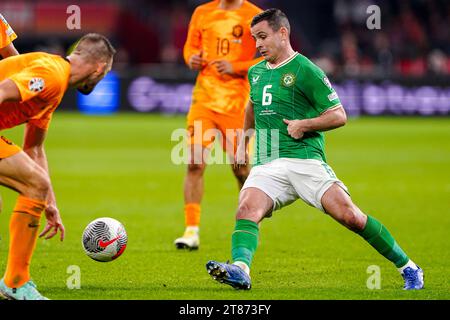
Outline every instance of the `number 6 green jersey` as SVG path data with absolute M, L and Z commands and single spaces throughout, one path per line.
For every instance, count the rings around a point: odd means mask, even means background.
M 340 105 L 339 99 L 324 72 L 306 57 L 296 52 L 295 54 L 273 69 L 265 60 L 249 68 L 248 77 L 250 84 L 250 96 L 254 109 L 256 137 L 255 165 L 263 164 L 278 158 L 318 159 L 326 162 L 323 132 L 307 132 L 302 139 L 294 139 L 287 133 L 287 126 L 282 119 L 292 120 L 314 118 L 329 109 Z

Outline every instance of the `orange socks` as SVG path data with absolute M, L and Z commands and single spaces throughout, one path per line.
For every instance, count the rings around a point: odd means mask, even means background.
M 33 252 L 35 248 L 38 235 L 40 218 L 42 213 L 46 206 L 46 202 L 41 200 L 30 199 L 20 195 L 17 201 L 10 220 L 10 240 L 9 253 L 6 271 L 4 277 L 5 284 L 11 288 L 16 288 L 21 286 L 27 282 L 30 278 L 29 268 Z
M 201 211 L 200 204 L 198 203 L 187 203 L 189 204 L 185 204 L 184 210 L 185 214 L 185 225 L 188 226 L 199 226 L 200 222 L 200 215 Z

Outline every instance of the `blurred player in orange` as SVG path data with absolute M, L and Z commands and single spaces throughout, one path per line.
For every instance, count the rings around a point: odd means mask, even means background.
M 259 14 L 262 10 L 249 2 L 244 0 L 215 0 L 199 6 L 195 10 L 190 22 L 187 40 L 184 49 L 184 58 L 186 63 L 191 69 L 199 71 L 192 97 L 192 103 L 187 118 L 187 125 L 190 136 L 188 141 L 189 145 L 190 155 L 184 186 L 184 202 L 185 224 L 186 228 L 183 236 L 175 240 L 176 247 L 180 249 L 197 249 L 199 245 L 199 230 L 201 203 L 203 192 L 203 176 L 206 165 L 204 156 L 213 144 L 214 138 L 204 133 L 214 128 L 219 132 L 222 139 L 221 143 L 224 150 L 233 160 L 236 147 L 236 139 L 232 138 L 228 143 L 225 137 L 227 129 L 242 129 L 243 125 L 245 107 L 249 96 L 249 85 L 247 79 L 248 68 L 261 60 L 255 59 L 256 47 L 250 32 L 250 23 L 254 15 Z M 249 173 L 249 168 L 245 166 L 238 168 L 232 167 L 240 189 Z
M 18 55 L 18 53 L 12 42 L 17 38 L 17 36 L 2 14 L 0 14 L 0 56 L 4 58 L 15 55 Z
M 17 36 L 9 25 L 6 20 L 0 12 L 0 58 L 6 58 L 13 55 L 17 55 L 18 53 L 12 42 L 17 38 Z M 0 213 L 2 210 L 2 199 L 0 195 Z
M 60 240 L 64 239 L 64 227 L 57 206 L 49 175 L 47 159 L 44 149 L 44 142 L 53 113 L 61 101 L 66 90 L 69 86 L 77 88 L 84 93 L 89 93 L 111 68 L 115 50 L 104 36 L 97 34 L 88 34 L 81 38 L 73 52 L 67 58 L 42 52 L 28 53 L 7 58 L 0 61 L 0 131 L 26 123 L 23 150 L 1 135 L 0 142 L 0 184 L 17 191 L 19 195 L 10 220 L 10 242 L 8 260 L 5 275 L 0 281 L 0 295 L 8 299 L 25 300 L 37 300 L 46 299 L 37 290 L 30 278 L 29 267 L 37 239 L 41 214 L 45 211 L 47 223 L 39 237 L 53 238 L 60 230 Z

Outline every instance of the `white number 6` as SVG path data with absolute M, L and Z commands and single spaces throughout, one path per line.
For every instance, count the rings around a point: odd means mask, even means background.
M 263 106 L 267 106 L 271 104 L 272 102 L 272 94 L 267 92 L 267 88 L 268 89 L 272 88 L 272 85 L 266 85 L 265 87 L 264 85 L 263 91 L 262 104 Z

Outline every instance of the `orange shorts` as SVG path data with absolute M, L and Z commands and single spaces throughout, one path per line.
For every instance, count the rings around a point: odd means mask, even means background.
M 3 159 L 14 155 L 21 151 L 21 148 L 16 145 L 5 137 L 4 136 L 0 136 L 0 159 Z
M 224 151 L 230 154 L 234 154 L 237 147 L 237 130 L 243 128 L 244 120 L 244 111 L 240 114 L 224 114 L 216 112 L 199 104 L 193 104 L 191 107 L 187 116 L 187 126 L 189 134 L 188 141 L 188 145 L 199 144 L 206 148 L 211 148 L 216 138 L 220 139 L 220 142 Z

